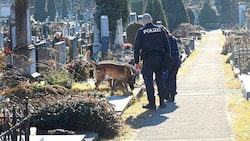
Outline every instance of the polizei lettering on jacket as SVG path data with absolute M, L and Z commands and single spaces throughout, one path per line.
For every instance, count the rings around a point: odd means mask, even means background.
M 161 32 L 161 28 L 151 28 L 147 29 L 144 29 L 143 32 L 144 34 L 148 34 L 152 33 Z

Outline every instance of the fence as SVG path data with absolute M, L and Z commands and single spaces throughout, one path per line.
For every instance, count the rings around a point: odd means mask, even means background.
M 2 132 L 1 130 L 0 141 L 29 141 L 29 128 L 30 130 L 28 111 L 28 98 L 25 99 L 24 109 L 23 112 L 20 108 L 19 110 L 18 109 L 18 107 L 14 106 L 13 105 L 12 114 L 10 114 L 9 115 L 8 110 L 3 110 L 2 117 L 0 117 Z
M 243 69 L 246 62 L 247 61 L 250 59 L 250 46 L 246 44 L 237 44 L 239 45 L 234 45 L 232 48 L 232 54 L 233 58 L 232 56 L 233 64 L 234 66 L 239 69 L 240 73 L 243 73 L 244 72 Z

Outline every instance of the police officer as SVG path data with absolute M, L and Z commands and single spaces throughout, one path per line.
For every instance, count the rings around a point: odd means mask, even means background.
M 176 38 L 164 27 L 163 28 L 166 32 L 168 36 L 171 48 L 171 56 L 173 59 L 171 65 L 171 66 L 168 70 L 168 75 L 167 79 L 165 79 L 166 88 L 167 90 L 167 94 L 165 98 L 167 100 L 170 102 L 174 102 L 175 100 L 175 96 L 177 93 L 176 89 L 177 89 L 176 77 L 181 63 L 181 56 L 179 52 L 179 48 L 178 47 Z
M 166 90 L 164 82 L 162 75 L 162 61 L 166 61 L 163 56 L 165 52 L 166 53 L 170 54 L 170 47 L 168 39 L 165 31 L 159 26 L 153 24 L 152 22 L 152 18 L 150 14 L 147 13 L 143 15 L 142 19 L 144 26 L 137 31 L 137 33 L 134 45 L 134 60 L 135 66 L 137 70 L 140 70 L 140 66 L 139 64 L 140 58 L 140 54 L 143 61 L 142 68 L 142 73 L 144 81 L 146 87 L 147 97 L 149 103 L 145 105 L 143 105 L 143 108 L 152 109 L 156 109 L 155 98 L 154 85 L 153 78 L 153 74 L 155 74 L 156 82 L 160 99 L 160 107 L 162 108 L 166 107 L 164 100 L 166 94 Z

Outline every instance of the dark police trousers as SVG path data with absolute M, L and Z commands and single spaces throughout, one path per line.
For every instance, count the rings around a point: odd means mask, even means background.
M 177 72 L 178 74 L 178 68 L 179 70 L 181 59 L 180 61 L 179 54 L 175 54 L 177 55 L 173 55 L 171 56 L 175 59 L 174 60 L 171 67 L 168 71 L 168 77 L 165 81 L 167 90 L 167 94 L 169 94 L 169 96 L 175 96 L 177 93 L 176 88 L 177 90 L 176 78 Z
M 155 98 L 154 93 L 155 95 L 154 86 L 153 74 L 155 74 L 155 78 L 157 87 L 158 89 L 158 93 L 160 97 L 160 98 L 164 98 L 166 94 L 166 90 L 164 82 L 162 75 L 162 73 L 159 73 L 159 72 L 161 68 L 161 64 L 162 56 L 157 56 L 148 54 L 144 61 L 143 59 L 142 73 L 144 81 L 146 87 L 147 97 L 150 105 L 155 105 Z

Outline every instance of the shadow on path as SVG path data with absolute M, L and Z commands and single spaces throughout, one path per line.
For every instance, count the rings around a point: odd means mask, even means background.
M 126 119 L 125 123 L 129 125 L 131 125 L 132 128 L 137 129 L 148 126 L 154 126 L 159 124 L 167 120 L 169 118 L 165 115 L 168 113 L 174 112 L 178 107 L 175 102 L 167 102 L 166 105 L 168 105 L 164 108 L 158 108 L 155 110 L 147 110 L 144 112 L 135 117 L 131 116 Z

